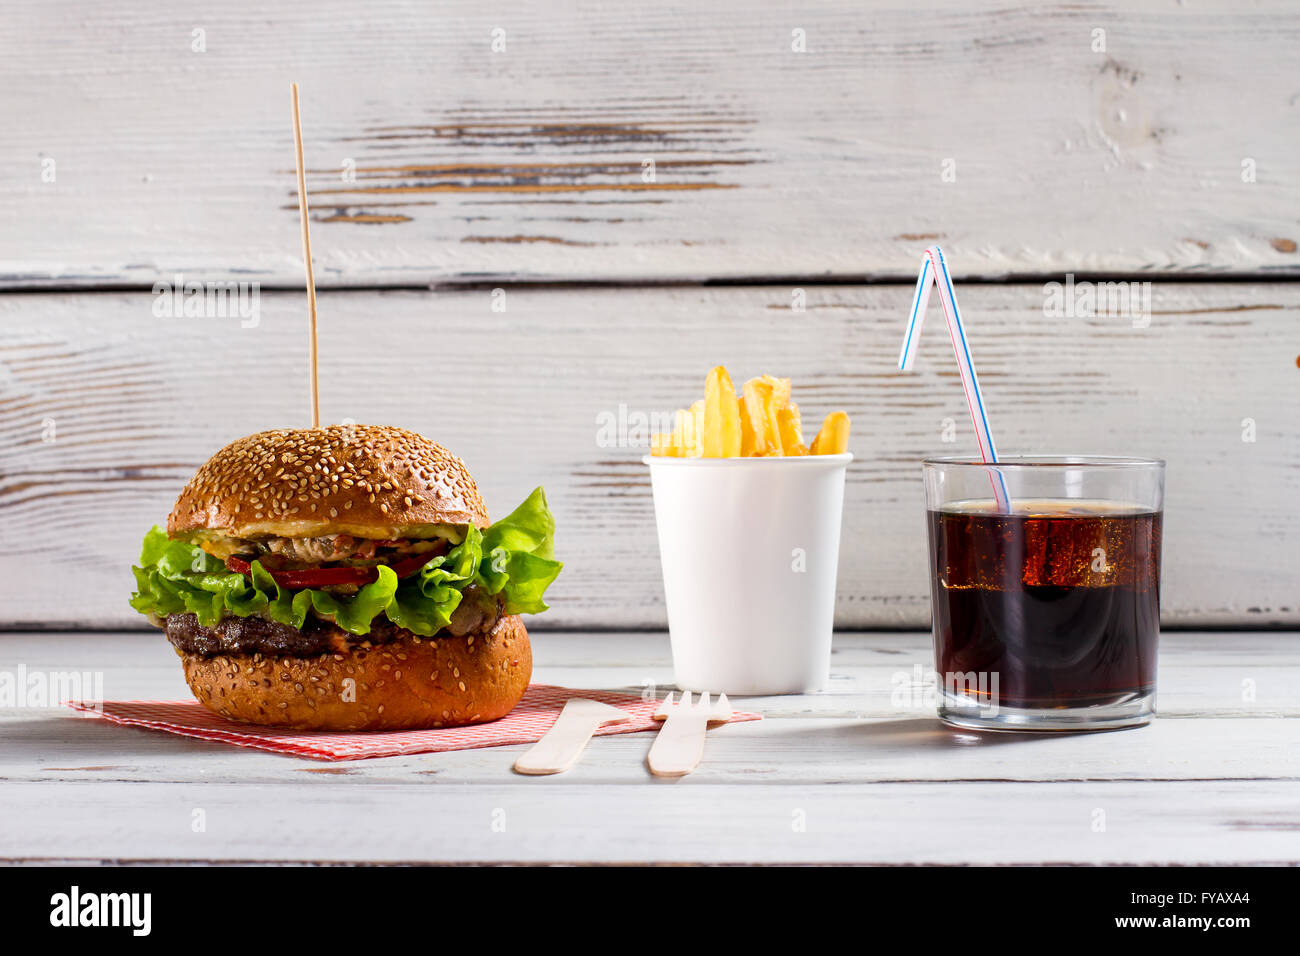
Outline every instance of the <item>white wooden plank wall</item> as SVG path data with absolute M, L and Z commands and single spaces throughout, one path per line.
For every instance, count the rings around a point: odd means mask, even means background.
M 489 278 L 643 279 L 812 275 L 908 277 L 928 239 L 940 237 L 961 276 L 1081 271 L 1270 274 L 1300 272 L 1295 62 L 1300 16 L 1292 2 L 1112 3 L 810 2 L 501 3 L 482 0 L 312 0 L 167 3 L 24 0 L 7 4 L 0 39 L 0 278 L 9 285 L 141 284 L 176 271 L 296 285 L 300 271 L 287 84 L 301 82 L 321 284 L 403 284 Z M 492 52 L 493 30 L 504 30 L 504 52 Z M 643 162 L 654 159 L 655 182 L 643 182 Z M 806 53 L 793 52 L 794 31 L 803 30 Z
M 1300 388 L 1299 128 L 1293 77 L 1300 13 L 1286 3 L 1004 5 L 815 3 L 502 4 L 478 0 L 229 4 L 25 0 L 7 5 L 0 40 L 0 524 L 0 626 L 130 626 L 128 561 L 193 469 L 224 441 L 260 428 L 304 422 L 304 317 L 286 85 L 302 82 L 317 272 L 321 296 L 323 415 L 407 425 L 443 441 L 469 460 L 496 513 L 544 482 L 558 513 L 567 570 L 555 587 L 551 626 L 654 627 L 664 623 L 648 483 L 636 449 L 597 442 L 601 413 L 668 411 L 696 397 L 708 366 L 792 375 L 809 418 L 842 406 L 855 418 L 837 623 L 844 627 L 923 627 L 929 619 L 917 459 L 975 450 L 945 335 L 928 335 L 914 376 L 893 371 L 913 273 L 924 245 L 941 241 L 958 275 L 972 341 L 1003 452 L 1121 452 L 1169 458 L 1164 619 L 1176 625 L 1293 625 L 1300 620 Z M 1119 319 L 1046 317 L 1042 284 L 1066 274 L 1154 279 L 1150 328 Z M 148 288 L 179 274 L 187 281 L 261 281 L 260 320 L 156 318 Z M 791 311 L 794 288 L 805 289 L 807 312 Z M 505 289 L 505 313 L 490 310 L 496 286 Z
M 910 288 L 897 285 L 808 287 L 806 313 L 792 313 L 790 287 L 508 291 L 504 313 L 492 312 L 492 292 L 332 292 L 321 296 L 322 419 L 393 422 L 436 437 L 468 460 L 495 515 L 509 510 L 538 482 L 546 485 L 559 522 L 559 549 L 568 566 L 554 588 L 553 626 L 661 626 L 664 622 L 650 490 L 641 448 L 602 444 L 600 415 L 664 413 L 702 393 L 704 369 L 723 361 L 741 378 L 769 370 L 792 376 L 807 418 L 845 407 L 854 421 L 840 576 L 840 626 L 926 626 L 929 599 L 919 459 L 928 454 L 974 453 L 975 444 L 947 337 L 938 324 L 924 342 L 915 373 L 903 376 L 894 365 Z M 962 290 L 971 344 L 1004 454 L 1068 450 L 1168 458 L 1164 607 L 1166 623 L 1265 625 L 1300 621 L 1296 545 L 1300 530 L 1300 394 L 1295 342 L 1300 285 L 1156 284 L 1149 328 L 1121 319 L 1045 318 L 1042 288 L 977 284 Z M 259 326 L 243 330 L 238 319 L 158 319 L 144 292 L 0 297 L 0 474 L 0 559 L 5 567 L 5 621 L 130 624 L 128 567 L 146 527 L 162 518 L 194 469 L 224 442 L 254 430 L 307 420 L 302 296 L 287 292 L 261 295 Z M 76 600 L 49 604 L 70 568 L 76 569 Z M 1254 442 L 1243 441 L 1243 419 L 1255 421 Z M 945 419 L 953 422 L 953 444 L 942 441 Z

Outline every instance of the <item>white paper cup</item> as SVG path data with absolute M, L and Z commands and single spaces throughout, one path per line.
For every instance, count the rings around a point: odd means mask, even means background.
M 820 690 L 828 679 L 835 603 L 837 570 L 846 469 L 852 454 L 821 456 L 727 459 L 644 457 L 650 468 L 676 684 L 684 690 L 742 695 L 792 694 Z

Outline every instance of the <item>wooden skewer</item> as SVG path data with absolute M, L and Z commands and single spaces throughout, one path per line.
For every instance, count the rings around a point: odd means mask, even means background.
M 310 387 L 312 422 L 312 428 L 320 428 L 318 372 L 318 347 L 316 298 L 310 241 L 308 204 L 305 177 L 298 85 L 295 81 L 291 86 L 299 203 L 303 253 L 305 262 L 307 295 L 308 299 L 310 340 Z

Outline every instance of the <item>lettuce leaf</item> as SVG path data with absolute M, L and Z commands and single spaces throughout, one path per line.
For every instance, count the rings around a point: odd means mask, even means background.
M 482 537 L 482 551 L 487 554 L 498 548 L 503 548 L 508 551 L 533 554 L 542 559 L 553 559 L 554 518 L 547 505 L 544 490 L 539 486 L 509 515 L 490 526 Z
M 382 613 L 397 626 L 430 638 L 446 627 L 468 588 L 474 586 L 491 595 L 500 595 L 505 614 L 539 613 L 548 609 L 542 596 L 564 566 L 553 557 L 554 520 L 540 486 L 514 511 L 482 532 L 470 525 L 462 542 L 402 581 L 388 567 L 379 567 L 377 580 L 346 596 L 317 589 L 286 589 L 277 583 L 259 561 L 252 561 L 249 576 L 227 570 L 223 562 L 194 545 L 170 539 L 162 528 L 154 527 L 144 537 L 139 565 L 131 569 L 137 583 L 129 604 L 139 612 L 163 617 L 180 613 L 195 613 L 201 626 L 212 627 L 223 617 L 259 615 L 300 628 L 309 612 L 359 636 L 369 632 L 372 620 Z

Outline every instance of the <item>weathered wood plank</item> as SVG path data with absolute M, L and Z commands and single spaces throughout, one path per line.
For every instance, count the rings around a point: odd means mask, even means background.
M 286 88 L 290 76 L 302 82 L 319 282 L 324 286 L 554 278 L 645 279 L 799 275 L 908 276 L 927 242 L 940 238 L 960 275 L 1082 271 L 1297 273 L 1300 134 L 1290 76 L 1300 19 L 1284 0 L 1255 4 L 1086 3 L 1045 7 L 1024 1 L 976 12 L 951 0 L 888 7 L 835 0 L 797 9 L 738 0 L 617 5 L 486 6 L 477 0 L 371 2 L 362 21 L 352 0 L 286 4 L 233 3 L 194 12 L 137 0 L 101 7 L 85 1 L 54 6 L 32 0 L 11 6 L 0 42 L 0 110 L 7 119 L 0 159 L 0 285 L 146 284 L 179 271 L 195 278 L 251 277 L 292 286 L 301 281 Z M 494 29 L 504 30 L 505 51 L 492 52 Z M 806 53 L 793 52 L 794 31 L 804 31 Z
M 1165 632 L 1160 643 L 1159 712 L 1164 719 L 1300 718 L 1300 676 L 1295 656 L 1296 632 Z M 746 699 L 745 706 L 777 719 L 858 719 L 930 716 L 934 706 L 912 696 L 918 666 L 925 675 L 933 668 L 931 637 L 925 632 L 839 632 L 835 638 L 830 682 L 823 693 Z M 18 633 L 0 634 L 0 670 L 12 671 L 23 663 L 29 670 L 54 673 L 91 671 L 103 673 L 104 696 L 114 699 L 188 699 L 189 693 L 171 650 L 162 635 L 152 630 L 144 632 Z M 673 685 L 668 636 L 662 632 L 533 632 L 539 680 L 564 686 L 660 693 Z
M 0 713 L 0 782 L 7 812 L 0 817 L 0 860 L 213 860 L 1016 863 L 1300 863 L 1295 717 L 1299 700 L 1294 633 L 1170 634 L 1161 643 L 1160 705 L 1194 702 L 1205 709 L 1194 719 L 1159 719 L 1143 730 L 1088 735 L 981 735 L 943 729 L 930 713 L 887 707 L 889 677 L 924 658 L 929 639 L 919 634 L 838 634 L 831 692 L 821 695 L 744 701 L 767 719 L 711 730 L 705 763 L 692 776 L 666 784 L 644 768 L 648 734 L 596 739 L 573 771 L 556 778 L 518 778 L 509 769 L 521 747 L 328 764 L 113 726 L 69 713 L 31 710 Z M 170 696 L 184 693 L 179 667 L 157 635 L 0 634 L 0 669 L 103 669 L 109 697 Z M 539 679 L 581 687 L 625 687 L 668 680 L 664 634 L 549 633 L 536 640 Z M 1240 675 L 1259 681 L 1255 701 L 1242 699 Z M 193 832 L 194 810 L 204 811 L 205 832 Z M 247 813 L 253 787 L 260 812 Z
M 321 774 L 312 784 L 259 786 L 251 813 L 249 786 L 227 783 L 6 784 L 6 813 L 0 825 L 0 861 L 55 861 L 648 862 L 1048 864 L 1294 864 L 1300 861 L 1300 786 L 1293 782 L 1096 783 L 872 784 L 812 788 L 805 784 L 749 786 L 699 784 L 691 779 L 661 788 L 525 782 L 468 788 L 428 786 L 351 786 L 348 777 Z M 203 811 L 206 831 L 194 833 L 195 810 Z
M 744 699 L 742 707 L 765 714 L 762 722 L 723 727 L 711 732 L 708 761 L 692 775 L 700 783 L 749 784 L 765 782 L 859 784 L 901 781 L 970 781 L 1300 779 L 1300 751 L 1295 745 L 1300 707 L 1300 666 L 1294 663 L 1295 634 L 1167 634 L 1159 671 L 1159 720 L 1134 733 L 1043 737 L 969 734 L 944 728 L 912 680 L 914 665 L 932 668 L 928 635 L 839 634 L 830 689 L 825 694 Z M 0 754 L 0 781 L 199 782 L 290 783 L 323 774 L 371 784 L 421 783 L 436 773 L 438 783 L 493 785 L 510 779 L 510 765 L 524 747 L 329 764 L 113 725 L 56 709 L 0 711 L 5 747 Z M 29 634 L 0 636 L 0 671 L 38 673 L 102 671 L 106 699 L 189 699 L 180 668 L 161 635 L 122 634 L 64 635 Z M 672 684 L 665 634 L 538 634 L 536 680 L 568 687 L 665 691 Z M 651 737 L 634 735 L 595 740 L 566 782 L 628 784 L 650 781 L 644 762 Z M 1243 651 L 1230 669 L 1216 663 L 1218 646 L 1235 649 Z M 615 655 L 628 663 L 591 667 L 583 662 Z M 1248 700 L 1242 681 L 1255 684 Z
M 807 418 L 845 407 L 855 422 L 840 569 L 839 626 L 927 626 L 928 584 L 918 459 L 929 453 L 970 453 L 975 449 L 949 344 L 942 333 L 926 338 L 915 374 L 895 370 L 900 327 L 911 289 L 901 287 L 809 287 L 806 313 L 792 313 L 790 288 L 508 291 L 502 313 L 489 292 L 329 292 L 321 298 L 323 419 L 391 422 L 427 433 L 467 459 L 494 515 L 509 509 L 536 484 L 545 484 L 559 519 L 559 549 L 568 567 L 555 586 L 549 626 L 662 626 L 664 620 L 650 488 L 634 431 L 606 433 L 605 419 L 671 411 L 701 394 L 704 371 L 721 360 L 740 378 L 769 371 L 792 375 Z M 1288 285 L 1157 285 L 1149 328 L 1119 319 L 1045 318 L 1041 287 L 968 285 L 960 294 L 1002 453 L 1059 452 L 1138 454 L 1169 459 L 1163 615 L 1167 624 L 1276 624 L 1300 621 L 1300 562 L 1292 545 L 1300 531 L 1300 407 L 1294 339 L 1300 288 Z M 240 328 L 238 319 L 158 319 L 147 293 L 0 296 L 0 555 L 7 585 L 0 621 L 28 626 L 62 622 L 121 627 L 137 620 L 125 603 L 141 533 L 163 517 L 191 472 L 224 442 L 263 428 L 303 422 L 306 416 L 304 306 L 301 294 L 263 294 L 257 328 Z M 72 568 L 76 591 L 52 602 Z M 1255 442 L 1243 441 L 1245 419 L 1254 420 Z
M 778 716 L 710 731 L 707 760 L 691 776 L 699 784 L 749 785 L 766 783 L 855 785 L 914 781 L 964 783 L 996 781 L 1039 782 L 1065 781 L 1168 782 L 1240 779 L 1295 782 L 1300 776 L 1296 718 L 1160 719 L 1147 728 L 1121 734 L 1052 738 L 961 733 L 942 726 L 930 708 L 924 715 L 846 718 Z M 209 782 L 307 786 L 320 777 L 345 777 L 355 785 L 421 785 L 436 775 L 437 784 L 491 786 L 512 782 L 512 764 L 527 746 L 339 763 L 292 757 L 54 713 L 47 716 L 0 716 L 7 747 L 0 759 L 0 781 L 95 784 L 133 782 L 189 784 Z M 564 783 L 632 785 L 653 783 L 645 762 L 653 734 L 628 734 L 598 738 L 590 744 L 578 766 L 565 774 Z

